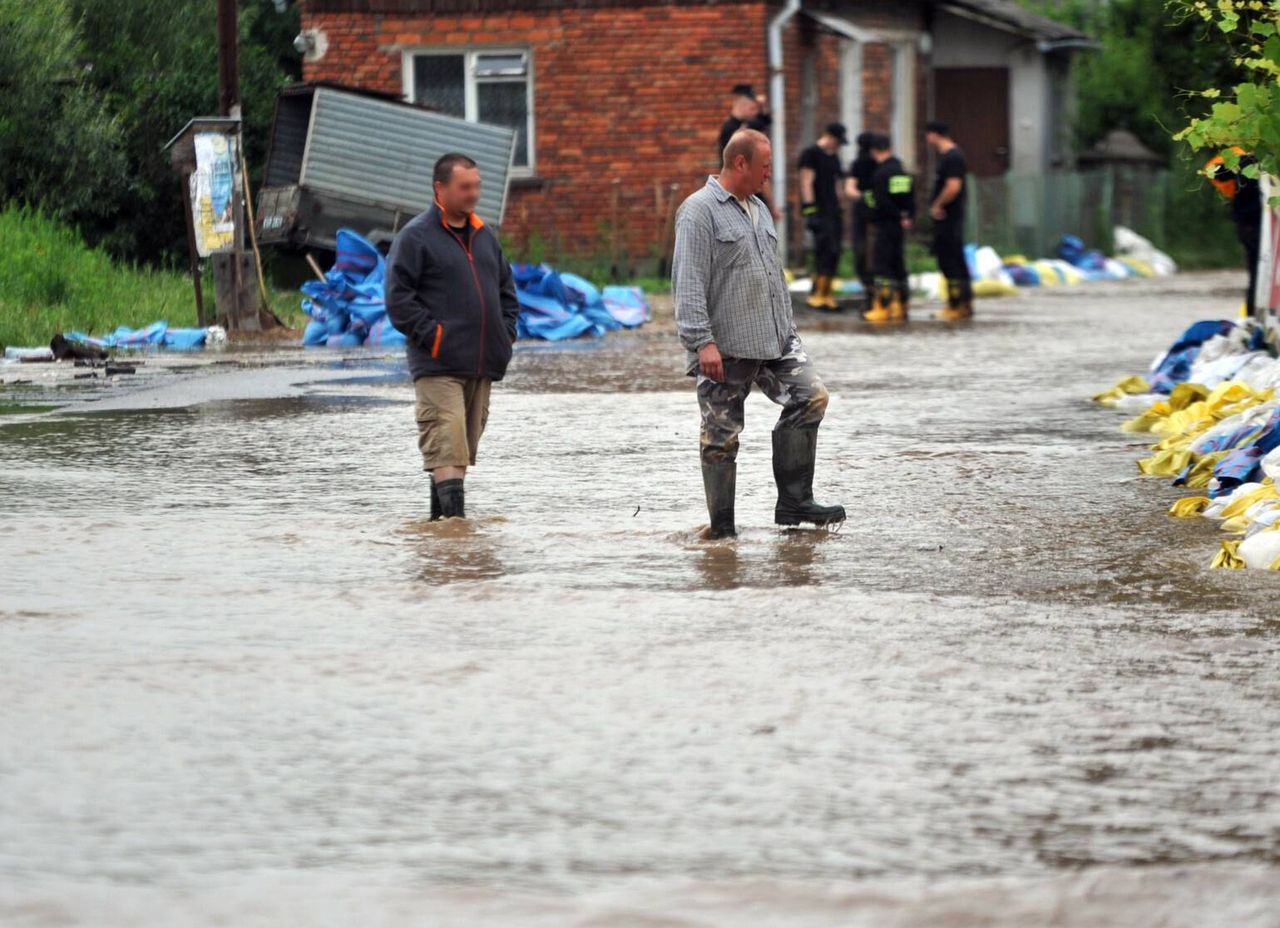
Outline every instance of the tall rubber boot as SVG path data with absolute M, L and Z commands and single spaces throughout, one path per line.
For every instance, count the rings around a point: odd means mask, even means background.
M 440 500 L 441 518 L 465 518 L 465 496 L 463 479 L 452 479 L 438 482 L 435 487 Z
M 887 323 L 893 321 L 891 305 L 894 290 L 890 284 L 883 282 L 879 282 L 876 287 L 871 309 L 864 316 L 865 321 L 878 324 Z
M 439 494 L 433 476 L 430 480 L 430 521 L 438 521 L 441 517 L 441 504 Z
M 710 464 L 703 462 L 702 467 L 703 480 L 710 523 L 706 536 L 709 539 L 718 539 L 736 536 L 735 515 L 736 466 L 734 462 Z
M 817 427 L 805 428 L 776 429 L 772 432 L 773 446 L 773 469 L 778 491 L 778 499 L 775 509 L 775 522 L 780 525 L 792 526 L 807 522 L 823 527 L 846 520 L 846 511 L 841 505 L 826 506 L 816 503 L 813 498 L 813 482 L 816 459 Z

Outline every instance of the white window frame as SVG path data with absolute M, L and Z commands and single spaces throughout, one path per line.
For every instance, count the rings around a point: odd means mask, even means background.
M 501 46 L 469 46 L 463 47 L 429 46 L 425 47 L 409 47 L 402 49 L 402 91 L 404 99 L 416 104 L 416 60 L 418 56 L 461 56 L 464 60 L 464 119 L 473 122 L 479 121 L 477 83 L 515 83 L 523 80 L 526 86 L 526 105 L 527 115 L 525 131 L 527 140 L 528 165 L 512 164 L 511 176 L 525 177 L 534 175 L 536 168 L 536 144 L 534 100 L 535 58 L 532 48 Z M 519 78 L 486 78 L 478 81 L 476 74 L 478 58 L 482 55 L 504 55 L 524 55 L 526 63 L 526 74 Z

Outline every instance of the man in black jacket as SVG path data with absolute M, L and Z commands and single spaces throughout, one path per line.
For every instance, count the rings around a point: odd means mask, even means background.
M 938 153 L 935 182 L 929 212 L 934 222 L 933 251 L 947 287 L 947 305 L 938 315 L 939 319 L 951 322 L 963 321 L 973 316 L 972 285 L 964 248 L 964 230 L 967 165 L 963 153 L 953 139 L 948 124 L 932 120 L 926 127 L 926 140 Z
M 503 378 L 512 355 L 519 310 L 513 276 L 496 236 L 473 211 L 480 198 L 481 180 L 475 160 L 454 152 L 441 157 L 433 169 L 434 205 L 407 224 L 394 239 L 387 263 L 386 306 L 393 324 L 406 335 L 408 363 L 415 387 L 419 445 L 425 468 L 431 475 L 431 518 L 465 517 L 464 480 L 467 466 L 476 464 L 477 447 L 487 422 L 491 384 Z
M 913 179 L 905 170 L 901 162 L 892 152 L 891 139 L 886 135 L 879 135 L 871 146 L 872 155 L 878 164 L 872 183 L 868 205 L 872 211 L 874 231 L 873 256 L 873 272 L 876 278 L 876 292 L 872 308 L 864 318 L 872 323 L 895 323 L 907 321 L 910 292 L 905 257 L 905 234 L 912 228 L 914 215 Z

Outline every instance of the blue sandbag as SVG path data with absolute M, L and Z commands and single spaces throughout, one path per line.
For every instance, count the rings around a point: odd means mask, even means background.
M 366 347 L 381 350 L 402 347 L 406 344 L 407 340 L 406 336 L 393 326 L 389 318 L 384 317 L 372 325 L 365 343 Z
M 1015 285 L 1023 287 L 1033 287 L 1040 286 L 1041 282 L 1038 272 L 1033 268 L 1027 265 L 1013 264 L 1006 264 L 1003 269 L 1008 274 Z
M 630 328 L 638 327 L 651 320 L 651 308 L 642 290 L 637 287 L 609 286 L 604 288 L 602 296 L 606 308 L 610 314 L 620 325 Z
M 303 336 L 303 345 L 309 347 L 316 347 L 326 345 L 330 334 L 326 323 L 314 319 L 309 322 L 305 328 Z
M 1190 374 L 1191 366 L 1204 343 L 1215 336 L 1228 333 L 1234 328 L 1234 323 L 1226 320 L 1202 320 L 1190 325 L 1157 362 L 1152 366 L 1149 380 L 1153 392 L 1168 394 L 1177 385 L 1186 381 Z
M 326 345 L 330 348 L 356 348 L 361 346 L 363 342 L 360 336 L 353 332 L 348 332 L 343 334 L 330 336 L 327 340 Z
M 172 350 L 187 351 L 202 347 L 207 341 L 207 330 L 202 328 L 175 329 L 171 328 L 164 333 L 163 340 L 164 347 Z

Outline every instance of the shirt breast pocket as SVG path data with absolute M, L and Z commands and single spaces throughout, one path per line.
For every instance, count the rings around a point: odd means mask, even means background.
M 744 230 L 729 228 L 716 229 L 716 261 L 724 267 L 733 267 L 749 264 L 751 243 Z

